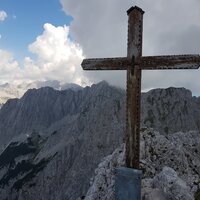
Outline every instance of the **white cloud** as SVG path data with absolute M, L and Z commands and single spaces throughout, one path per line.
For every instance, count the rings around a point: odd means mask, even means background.
M 1 10 L 0 11 L 0 21 L 4 21 L 7 17 L 7 13 L 5 11 Z
M 7 52 L 2 51 L 2 55 L 0 54 L 1 59 L 0 62 L 0 75 L 2 78 L 2 80 L 17 80 L 47 80 L 54 79 L 59 80 L 65 82 L 74 82 L 80 84 L 88 83 L 88 80 L 86 79 L 80 66 L 81 61 L 82 63 L 83 56 L 81 47 L 77 44 L 69 39 L 69 27 L 63 26 L 56 27 L 50 24 L 44 24 L 44 31 L 41 35 L 37 37 L 36 41 L 29 45 L 29 50 L 34 54 L 36 58 L 34 59 L 30 57 L 25 57 L 23 66 L 19 67 L 18 62 L 14 61 L 11 55 Z
M 199 22 L 200 18 L 200 1 L 196 0 L 185 1 L 179 0 L 156 0 L 152 1 L 140 0 L 128 0 L 124 1 L 120 0 L 87 0 L 83 1 L 75 0 L 60 0 L 64 10 L 67 14 L 72 16 L 74 20 L 70 27 L 70 33 L 75 40 L 82 46 L 84 54 L 88 57 L 101 57 L 126 56 L 127 46 L 127 19 L 126 10 L 132 6 L 136 5 L 141 7 L 145 11 L 144 18 L 143 49 L 143 55 L 183 54 L 194 53 L 200 53 L 200 26 Z M 169 72 L 163 71 L 150 72 L 146 71 L 143 74 L 143 89 L 145 90 L 156 87 L 181 86 L 191 89 L 196 93 L 200 93 L 199 82 L 191 80 L 197 80 L 200 75 L 200 70 L 192 72 L 186 71 L 167 71 Z M 100 79 L 104 79 L 118 85 L 124 85 L 125 81 L 125 76 L 123 72 L 110 73 L 97 71 L 99 72 L 88 73 L 88 76 L 94 81 L 99 81 Z
M 63 26 L 56 27 L 50 24 L 44 24 L 44 30 L 43 34 L 37 37 L 36 41 L 29 46 L 29 50 L 33 53 L 37 55 L 37 59 L 34 60 L 29 57 L 25 58 L 24 65 L 25 66 L 24 70 L 26 73 L 25 77 L 32 79 L 36 79 L 36 77 L 40 79 L 55 79 L 63 81 L 71 82 L 75 82 L 80 84 L 86 80 L 84 79 L 80 65 L 83 59 L 82 50 L 80 46 L 69 39 L 69 27 Z
M 11 81 L 17 78 L 18 79 L 20 75 L 20 70 L 18 62 L 14 60 L 12 54 L 10 52 L 0 49 L 0 78 L 1 82 L 10 81 Z
M 18 63 L 14 60 L 11 54 L 2 50 L 0 62 L 0 76 L 1 80 L 28 80 L 57 79 L 63 81 L 81 83 L 96 82 L 102 80 L 106 80 L 115 85 L 125 86 L 126 78 L 125 72 L 84 72 L 81 67 L 80 64 L 84 56 L 89 57 L 103 57 L 126 56 L 127 44 L 127 18 L 126 11 L 129 7 L 134 6 L 131 0 L 121 1 L 123 0 L 87 0 L 83 1 L 75 0 L 60 0 L 66 13 L 72 16 L 74 19 L 69 27 L 63 26 L 56 27 L 50 24 L 44 24 L 44 31 L 33 43 L 29 45 L 29 50 L 36 56 L 24 58 L 24 64 L 20 68 Z M 136 0 L 135 4 L 141 7 L 145 11 L 144 20 L 143 49 L 143 55 L 150 55 L 196 53 L 200 52 L 200 39 L 199 41 L 200 27 L 199 23 L 200 15 L 200 2 L 196 0 L 185 1 L 179 0 L 156 0 L 153 2 L 142 0 Z M 198 79 L 200 76 L 200 71 L 186 71 L 144 71 L 142 84 L 144 90 L 156 87 L 181 86 L 191 89 L 195 93 L 200 93 Z M 69 40 L 69 34 L 72 36 L 73 40 Z M 12 70 L 9 69 L 13 66 Z

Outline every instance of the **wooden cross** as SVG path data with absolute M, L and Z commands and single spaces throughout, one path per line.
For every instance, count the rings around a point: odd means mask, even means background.
M 132 168 L 139 169 L 140 147 L 140 109 L 141 87 L 141 70 L 149 70 L 172 69 L 198 69 L 200 66 L 200 55 L 185 55 L 163 56 L 152 56 L 146 57 L 142 56 L 142 44 L 143 22 L 143 17 L 144 11 L 140 8 L 135 6 L 130 8 L 127 12 L 128 16 L 128 40 L 127 57 L 116 58 L 84 59 L 81 65 L 84 70 L 127 70 L 127 92 L 126 125 L 126 166 Z

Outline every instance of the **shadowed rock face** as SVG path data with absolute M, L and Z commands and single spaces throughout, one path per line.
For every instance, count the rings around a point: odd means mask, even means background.
M 102 101 L 102 103 L 107 99 L 111 98 L 114 102 L 115 95 L 118 96 L 115 101 L 116 106 L 121 106 L 121 98 L 124 94 L 123 95 L 123 91 L 115 89 L 111 87 L 106 83 L 102 83 L 92 86 L 91 88 L 87 87 L 83 90 L 76 91 L 76 92 L 72 90 L 58 91 L 51 88 L 42 88 L 37 90 L 35 89 L 30 90 L 20 99 L 14 99 L 10 100 L 4 105 L 0 111 L 0 134 L 1 138 L 0 145 L 3 144 L 5 145 L 9 140 L 18 135 L 26 133 L 33 130 L 42 131 L 46 130 L 49 126 L 58 121 L 62 120 L 64 117 L 79 114 L 82 112 L 87 112 L 87 109 L 90 109 Z M 112 104 L 112 101 L 110 101 L 110 108 Z
M 107 83 L 103 82 L 100 84 L 85 88 L 83 93 L 79 90 L 76 94 L 72 91 L 67 91 L 63 92 L 55 91 L 50 88 L 45 88 L 38 90 L 32 90 L 28 92 L 19 100 L 7 102 L 4 106 L 1 111 L 16 109 L 22 108 L 14 112 L 22 119 L 24 124 L 20 124 L 21 132 L 16 128 L 20 125 L 16 123 L 15 127 L 17 136 L 31 133 L 30 124 L 36 133 L 38 129 L 32 124 L 37 124 L 37 127 L 41 126 L 40 134 L 42 139 L 42 145 L 36 145 L 37 147 L 32 156 L 32 150 L 31 146 L 25 148 L 22 140 L 17 138 L 13 141 L 18 141 L 17 146 L 12 141 L 2 153 L 2 157 L 5 157 L 6 153 L 16 151 L 21 160 L 15 167 L 13 172 L 9 167 L 15 157 L 11 157 L 0 171 L 1 177 L 3 182 L 7 176 L 8 184 L 4 184 L 0 190 L 1 197 L 13 199 L 17 198 L 22 199 L 35 199 L 36 197 L 40 199 L 75 199 L 85 193 L 89 185 L 89 181 L 94 172 L 95 168 L 102 158 L 113 151 L 122 142 L 124 126 L 121 122 L 125 117 L 121 99 L 124 95 L 124 91 L 111 87 Z M 28 178 L 21 181 L 17 179 L 19 173 Z M 42 113 L 37 114 L 37 109 L 50 113 L 49 115 Z M 31 175 L 26 175 L 28 169 L 31 168 Z M 16 176 L 8 176 L 12 171 Z M 26 117 L 31 111 L 33 115 Z M 41 120 L 47 123 L 42 124 Z M 45 103 L 50 98 L 50 102 Z M 9 129 L 14 131 L 14 127 Z M 18 171 L 21 167 L 23 171 Z M 59 100 L 58 105 L 55 103 Z M 28 121 L 32 118 L 32 122 Z M 28 132 L 25 131 L 29 128 Z
M 34 129 L 37 130 L 43 130 L 48 127 L 53 123 L 61 119 L 66 115 L 72 115 L 78 112 L 80 109 L 79 105 L 80 105 L 81 100 L 79 95 L 75 96 L 78 98 L 75 98 L 74 92 L 70 90 L 61 92 L 55 90 L 51 88 L 42 88 L 37 90 L 35 89 L 30 90 L 20 99 L 10 100 L 4 105 L 0 111 L 0 135 L 5 135 L 4 140 L 8 140 L 17 135 L 22 134 Z
M 18 192 L 25 186 L 32 187 L 37 183 L 30 183 L 36 177 L 38 173 L 42 171 L 53 158 L 56 154 L 49 156 L 44 157 L 46 158 L 37 159 L 37 156 L 43 146 L 45 140 L 38 133 L 34 132 L 29 136 L 20 137 L 18 140 L 11 141 L 4 151 L 0 154 L 0 194 L 2 199 L 13 199 L 17 198 L 17 195 L 12 194 L 12 190 Z
M 73 200 L 85 195 L 88 188 L 90 179 L 94 174 L 94 170 L 103 157 L 109 154 L 122 143 L 125 133 L 125 91 L 110 86 L 105 82 L 104 82 L 76 91 L 71 90 L 59 91 L 49 88 L 34 89 L 30 90 L 20 99 L 9 100 L 0 111 L 0 145 L 5 147 L 0 156 L 0 160 L 4 160 L 0 172 L 0 196 L 5 199 L 27 199 L 31 200 L 36 198 L 43 200 L 62 200 L 66 199 Z M 184 89 L 169 88 L 165 90 L 161 89 L 151 91 L 142 95 L 142 126 L 153 127 L 161 132 L 162 136 L 169 135 L 175 131 L 183 130 L 199 130 L 199 124 L 198 118 L 199 114 L 199 99 L 192 96 L 188 90 Z M 33 145 L 29 144 L 28 140 L 21 139 L 21 135 L 31 134 L 36 131 L 40 137 Z M 26 178 L 21 180 L 20 175 Z M 23 171 L 18 170 L 22 167 Z M 17 164 L 13 162 L 18 160 Z
M 142 102 L 142 126 L 152 127 L 156 130 L 159 130 L 162 134 L 166 134 L 173 133 L 177 131 L 199 130 L 200 126 L 200 98 L 192 97 L 192 93 L 190 91 L 183 88 L 169 88 L 167 89 L 155 89 L 143 94 L 141 104 Z

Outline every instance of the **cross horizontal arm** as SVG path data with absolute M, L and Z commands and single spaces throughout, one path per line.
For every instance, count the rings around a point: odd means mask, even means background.
M 129 67 L 131 64 L 131 60 L 129 58 L 125 57 L 120 57 L 118 58 L 100 58 L 86 59 L 85 58 L 81 64 L 84 70 L 126 70 L 128 65 Z
M 198 69 L 200 66 L 200 55 L 173 55 L 171 56 L 151 56 L 141 57 L 140 63 L 139 64 L 142 70 L 151 70 L 172 69 Z M 121 57 L 117 58 L 102 58 L 84 59 L 82 63 L 81 64 L 84 70 L 127 70 L 128 66 L 132 66 L 132 62 L 130 58 L 126 57 Z
M 173 56 L 154 56 L 142 57 L 141 60 L 141 69 L 147 70 L 151 70 L 170 69 L 198 69 L 200 66 L 200 55 L 175 55 Z

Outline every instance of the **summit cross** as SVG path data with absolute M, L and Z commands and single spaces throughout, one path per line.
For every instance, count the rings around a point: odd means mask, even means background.
M 142 56 L 142 45 L 143 23 L 143 16 L 144 12 L 140 7 L 135 6 L 130 8 L 127 12 L 128 16 L 128 38 L 127 57 L 111 58 L 102 58 L 84 59 L 81 65 L 84 70 L 127 70 L 127 88 L 126 123 L 126 154 L 125 152 L 126 160 L 126 167 L 132 168 L 139 169 L 140 149 L 140 109 L 141 87 L 141 70 L 153 70 L 176 69 L 198 69 L 200 66 L 200 55 L 190 55 L 156 56 Z

